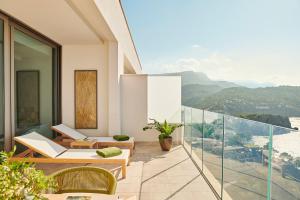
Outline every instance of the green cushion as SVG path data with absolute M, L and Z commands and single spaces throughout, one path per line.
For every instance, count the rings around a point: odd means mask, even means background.
M 122 155 L 122 150 L 120 148 L 114 147 L 107 147 L 109 148 L 104 148 L 96 151 L 99 156 L 106 158 L 120 155 L 121 153 Z
M 130 139 L 130 137 L 126 135 L 114 135 L 113 138 L 118 141 L 126 141 Z

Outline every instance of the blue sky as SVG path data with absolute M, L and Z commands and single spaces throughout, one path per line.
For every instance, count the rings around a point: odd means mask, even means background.
M 145 73 L 160 73 L 190 70 L 203 72 L 213 79 L 234 81 L 247 80 L 262 82 L 270 82 L 280 85 L 300 85 L 300 0 L 121 0 L 142 64 Z

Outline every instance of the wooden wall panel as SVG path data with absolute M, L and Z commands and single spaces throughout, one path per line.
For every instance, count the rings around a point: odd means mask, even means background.
M 75 128 L 78 129 L 97 129 L 97 71 L 95 70 L 75 70 Z

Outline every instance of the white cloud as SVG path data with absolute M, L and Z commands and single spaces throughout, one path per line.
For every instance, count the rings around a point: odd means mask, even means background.
M 295 74 L 300 74 L 300 68 L 297 63 L 299 63 L 297 59 L 283 58 L 279 56 L 275 57 L 268 57 L 268 54 L 247 54 L 243 56 L 236 54 L 230 54 L 231 56 L 226 55 L 219 52 L 212 52 L 206 51 L 205 53 L 201 53 L 197 55 L 184 56 L 171 60 L 170 58 L 166 60 L 152 60 L 143 65 L 145 72 L 156 73 L 166 73 L 182 71 L 189 71 L 202 72 L 208 75 L 209 78 L 214 79 L 232 81 L 254 81 L 263 83 L 268 82 L 278 85 L 296 85 L 300 86 L 300 82 L 298 76 Z M 292 70 L 293 75 L 290 74 Z M 287 66 L 289 67 L 282 67 Z
M 173 63 L 167 63 L 161 64 L 161 66 L 162 70 L 166 72 L 187 71 L 203 72 L 207 74 L 209 77 L 213 77 L 215 79 L 223 79 L 233 71 L 234 62 L 230 58 L 218 53 L 213 53 L 208 56 L 209 57 L 202 58 L 196 59 L 198 58 L 183 58 L 179 59 Z

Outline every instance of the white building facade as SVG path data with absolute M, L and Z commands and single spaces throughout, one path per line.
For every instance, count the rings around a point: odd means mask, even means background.
M 149 118 L 166 119 L 172 122 L 181 122 L 181 82 L 180 77 L 168 77 L 144 75 L 127 23 L 121 4 L 119 0 L 25 0 L 0 0 L 0 138 L 1 148 L 10 149 L 13 144 L 13 136 L 24 134 L 33 127 L 45 125 L 46 126 L 62 123 L 75 128 L 75 85 L 74 74 L 75 70 L 93 70 L 97 73 L 96 91 L 96 127 L 78 130 L 88 135 L 99 136 L 107 136 L 117 134 L 126 134 L 135 137 L 137 141 L 149 141 L 157 139 L 154 133 L 147 134 L 142 132 L 142 127 L 147 124 Z M 171 93 L 163 92 L 167 90 Z

